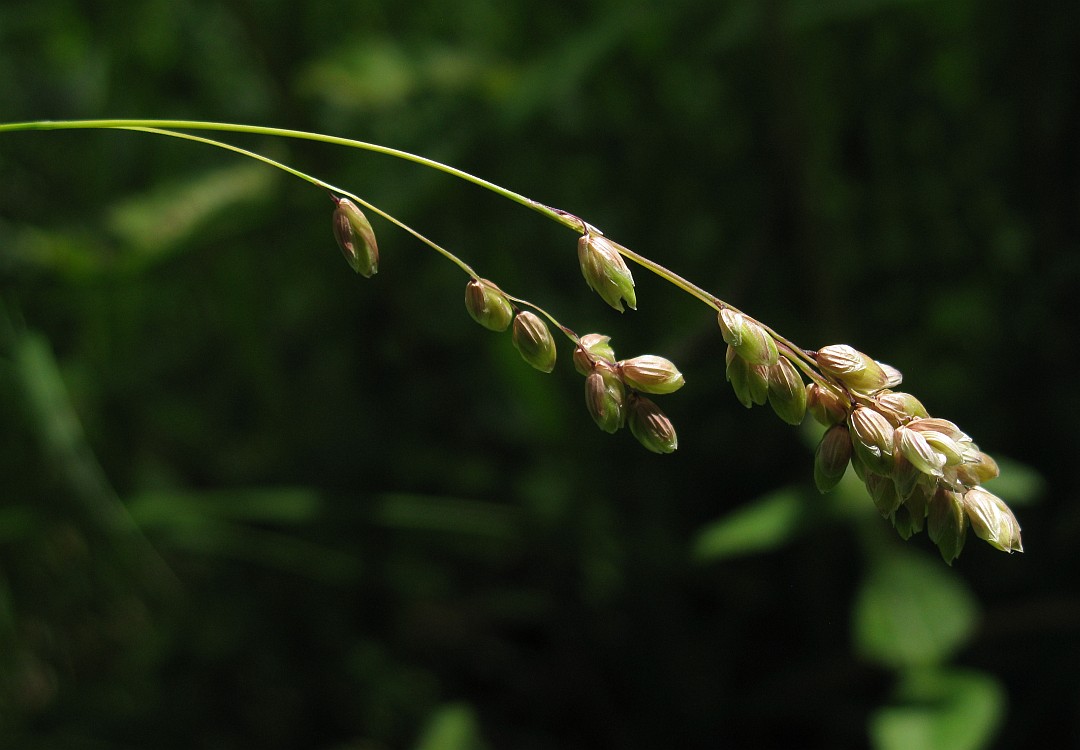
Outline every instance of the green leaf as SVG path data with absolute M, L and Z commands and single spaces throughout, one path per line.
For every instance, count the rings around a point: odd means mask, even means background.
M 806 509 L 810 501 L 805 493 L 794 487 L 787 487 L 763 496 L 750 504 L 707 526 L 701 530 L 693 546 L 693 556 L 700 561 L 710 561 L 773 549 L 786 543 L 808 528 Z
M 464 704 L 449 704 L 439 708 L 430 719 L 414 750 L 486 750 L 487 746 L 481 737 L 479 723 L 472 708 Z
M 974 598 L 956 572 L 918 553 L 896 551 L 884 556 L 876 563 L 863 583 L 854 606 L 854 634 L 857 650 L 871 660 L 895 668 L 935 665 L 947 659 L 968 640 L 976 624 L 977 608 Z
M 1005 693 L 998 681 L 984 673 L 961 671 L 917 670 L 905 675 L 897 689 L 897 704 L 880 710 L 871 717 L 869 731 L 876 750 L 975 750 L 988 746 L 998 730 L 1005 708 Z

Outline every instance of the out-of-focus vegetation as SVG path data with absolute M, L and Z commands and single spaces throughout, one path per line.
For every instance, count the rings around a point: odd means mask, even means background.
M 577 331 L 608 333 L 622 357 L 652 351 L 677 361 L 689 385 L 663 403 L 680 432 L 679 452 L 661 457 L 593 427 L 565 347 L 551 377 L 524 365 L 506 337 L 476 327 L 461 305 L 465 276 L 403 233 L 377 222 L 382 264 L 371 282 L 350 273 L 333 242 L 326 194 L 222 151 L 131 132 L 4 133 L 0 150 L 0 745 L 16 748 L 447 748 L 859 747 L 896 748 L 1061 747 L 1080 743 L 1080 608 L 1074 426 L 1080 403 L 1068 364 L 1076 336 L 1080 31 L 1075 3 L 813 0 L 542 3 L 267 2 L 18 0 L 0 5 L 0 119 L 170 117 L 251 122 L 350 136 L 427 154 L 579 215 L 809 347 L 848 342 L 904 370 L 908 388 L 1005 462 L 995 490 L 1016 507 L 1028 552 L 1008 557 L 974 540 L 950 569 L 923 536 L 901 543 L 856 484 L 819 497 L 810 478 L 813 436 L 738 405 L 723 379 L 723 344 L 709 310 L 638 271 L 639 311 L 616 315 L 578 277 L 574 234 L 466 184 L 386 157 L 273 139 L 232 139 L 360 193 L 459 253 L 507 290 L 541 302 Z

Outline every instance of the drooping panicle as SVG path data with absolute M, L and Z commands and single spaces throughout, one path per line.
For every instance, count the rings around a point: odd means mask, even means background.
M 513 311 L 508 299 L 493 283 L 484 279 L 473 279 L 467 284 L 465 296 L 465 305 L 471 317 L 479 324 L 490 330 L 498 332 L 505 331 L 509 326 L 513 316 Z
M 998 549 L 1007 552 L 1023 552 L 1019 524 L 1011 511 L 999 497 L 980 487 L 975 487 L 968 490 L 963 497 L 963 509 L 969 520 L 976 535 Z
M 512 343 L 525 361 L 533 367 L 545 373 L 550 373 L 554 368 L 557 356 L 556 346 L 550 330 L 545 322 L 537 315 L 529 311 L 521 311 L 514 317 L 512 332 Z
M 614 433 L 626 423 L 626 404 L 627 396 L 624 384 L 614 369 L 605 364 L 597 364 L 585 379 L 585 393 L 586 407 L 597 426 L 605 432 Z
M 897 427 L 917 418 L 925 418 L 929 415 L 921 402 L 911 394 L 901 392 L 883 391 L 874 396 L 875 408 Z
M 580 337 L 573 353 L 573 360 L 575 368 L 580 375 L 589 375 L 595 363 L 602 361 L 613 365 L 615 361 L 615 354 L 611 345 L 609 336 L 595 333 L 591 333 Z
M 768 368 L 764 365 L 753 365 L 737 353 L 735 349 L 729 345 L 726 351 L 726 377 L 731 384 L 737 398 L 744 407 L 750 408 L 754 405 L 763 405 L 768 399 Z
M 842 344 L 823 347 L 816 353 L 816 359 L 819 369 L 824 373 L 836 379 L 852 390 L 870 393 L 886 388 L 890 381 L 890 375 L 872 358 L 848 345 Z
M 604 301 L 619 312 L 623 312 L 623 300 L 632 309 L 636 309 L 636 296 L 633 276 L 625 261 L 614 244 L 604 236 L 588 231 L 578 240 L 578 258 L 582 273 L 589 287 L 598 293 Z
M 379 261 L 379 253 L 374 233 L 369 221 L 357 205 L 348 198 L 335 198 L 336 205 L 333 214 L 333 232 L 338 245 L 351 268 L 357 273 L 368 279 L 377 273 Z
M 967 525 L 962 498 L 958 493 L 939 487 L 930 498 L 927 511 L 926 529 L 931 540 L 937 545 L 944 560 L 950 565 L 959 555 L 965 543 Z
M 740 312 L 724 307 L 718 312 L 718 323 L 725 341 L 740 356 L 750 364 L 770 366 L 777 362 L 779 354 L 775 341 L 762 325 Z
M 787 357 L 781 356 L 776 363 L 768 368 L 768 400 L 776 414 L 784 421 L 792 425 L 800 425 L 805 417 L 807 402 L 807 396 L 804 383 L 798 371 Z
M 645 393 L 656 394 L 666 394 L 674 392 L 683 386 L 685 382 L 682 374 L 670 360 L 656 355 L 643 355 L 618 362 L 617 366 L 626 384 L 632 388 Z
M 845 422 L 850 408 L 850 403 L 838 390 L 832 387 L 825 387 L 817 383 L 807 383 L 807 408 L 817 422 L 827 427 Z
M 630 394 L 628 406 L 628 421 L 631 432 L 643 446 L 655 453 L 664 454 L 675 452 L 678 445 L 677 435 L 671 421 L 650 398 L 636 394 Z
M 844 475 L 852 455 L 852 444 L 848 428 L 845 424 L 835 424 L 827 430 L 820 441 L 815 453 L 814 474 L 815 484 L 820 492 L 824 493 L 834 488 Z
M 894 442 L 894 429 L 885 417 L 875 410 L 861 406 L 855 408 L 848 420 L 853 440 L 854 454 L 866 468 L 879 474 L 889 474 L 893 464 Z

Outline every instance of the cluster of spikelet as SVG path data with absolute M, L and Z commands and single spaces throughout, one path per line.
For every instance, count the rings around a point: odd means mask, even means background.
M 472 182 L 580 232 L 577 246 L 580 269 L 589 287 L 615 310 L 636 309 L 635 282 L 624 258 L 632 259 L 717 311 L 720 330 L 727 345 L 726 374 L 739 401 L 747 407 L 768 403 L 787 424 L 800 425 L 808 410 L 826 429 L 815 454 L 814 479 L 820 492 L 834 489 L 850 465 L 867 489 L 877 509 L 905 539 L 925 528 L 949 564 L 961 553 L 969 526 L 978 537 L 1005 552 L 1022 551 L 1019 523 L 1004 502 L 981 485 L 998 475 L 998 465 L 952 422 L 931 416 L 915 396 L 894 390 L 902 381 L 900 372 L 846 345 L 826 346 L 816 351 L 802 349 L 752 318 L 658 264 L 613 241 L 577 217 L 425 157 L 361 141 L 279 128 L 182 120 L 82 120 L 0 123 L 0 131 L 100 128 L 134 130 L 206 144 L 258 160 L 329 191 L 334 202 L 333 233 L 352 270 L 369 279 L 378 272 L 379 254 L 374 231 L 357 203 L 404 229 L 469 274 L 464 303 L 473 320 L 498 333 L 512 327 L 512 342 L 526 362 L 542 372 L 552 372 L 558 355 L 549 322 L 574 343 L 573 364 L 585 380 L 585 405 L 599 428 L 612 434 L 625 426 L 646 448 L 657 453 L 672 453 L 678 444 L 675 428 L 650 396 L 671 393 L 685 385 L 683 376 L 671 361 L 653 354 L 618 360 L 606 335 L 577 335 L 536 304 L 512 296 L 474 272 L 464 261 L 378 208 L 315 177 L 246 149 L 168 128 L 219 130 L 315 140 L 381 153 L 416 162 Z
M 961 553 L 969 525 L 977 537 L 1006 552 L 1022 551 L 1019 523 L 1004 502 L 981 485 L 999 474 L 996 463 L 951 421 L 930 416 L 919 400 L 910 394 L 894 390 L 903 380 L 899 371 L 847 345 L 830 345 L 815 351 L 801 350 L 752 318 L 715 298 L 720 331 L 726 343 L 726 375 L 739 401 L 746 407 L 768 403 L 787 424 L 800 425 L 807 412 L 827 428 L 815 452 L 814 481 L 821 493 L 835 488 L 850 466 L 865 485 L 875 506 L 905 540 L 924 528 L 949 564 Z M 652 354 L 617 360 L 607 335 L 591 334 L 580 336 L 555 323 L 574 342 L 573 364 L 585 380 L 585 407 L 599 428 L 611 434 L 626 426 L 642 445 L 656 453 L 672 453 L 679 443 L 671 421 L 649 396 L 674 392 L 684 385 L 684 377 L 670 360 Z M 529 306 L 556 322 L 537 306 L 509 296 L 491 281 L 475 276 L 466 285 L 465 307 L 474 320 L 489 330 L 500 332 L 512 327 L 512 343 L 526 362 L 542 372 L 552 372 L 557 358 L 556 342 L 544 318 L 522 306 Z M 586 283 L 614 309 L 637 308 L 634 281 L 619 246 L 582 222 L 583 233 L 578 242 L 578 260 Z M 369 221 L 351 200 L 335 197 L 334 234 L 352 269 L 368 278 L 378 269 L 378 250 Z

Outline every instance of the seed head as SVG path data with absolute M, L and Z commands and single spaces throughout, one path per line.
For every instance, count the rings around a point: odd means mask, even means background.
M 807 408 L 818 422 L 826 427 L 845 422 L 847 418 L 850 405 L 847 399 L 840 392 L 833 388 L 826 388 L 816 383 L 809 383 L 806 388 L 807 394 Z
M 356 204 L 347 198 L 338 198 L 333 214 L 333 232 L 338 245 L 351 268 L 365 278 L 369 278 L 377 273 L 379 258 L 379 253 L 374 233 L 368 220 Z
M 980 487 L 974 487 L 966 492 L 963 497 L 963 508 L 976 535 L 998 549 L 1007 552 L 1023 552 L 1021 540 L 1020 527 L 1014 515 L 1004 502 L 997 496 Z
M 668 394 L 680 389 L 685 383 L 683 376 L 671 361 L 655 355 L 643 355 L 633 358 L 620 361 L 617 366 L 626 384 L 634 389 L 645 393 L 656 394 Z
M 901 502 L 906 501 L 920 484 L 927 488 L 936 484 L 937 477 L 924 473 L 909 461 L 900 449 L 894 452 L 894 464 L 892 476 L 897 492 Z
M 768 397 L 768 368 L 763 365 L 751 365 L 729 345 L 726 351 L 726 377 L 731 384 L 739 401 L 747 408 L 751 408 L 754 404 L 763 405 Z
M 903 540 L 907 540 L 914 534 L 922 531 L 926 517 L 929 499 L 934 490 L 928 490 L 920 485 L 896 510 L 890 517 L 894 527 Z
M 933 542 L 937 545 L 944 560 L 950 565 L 959 555 L 965 543 L 967 526 L 962 499 L 958 493 L 939 487 L 929 500 L 926 525 L 928 534 Z
M 613 349 L 610 345 L 610 336 L 593 333 L 580 337 L 573 354 L 573 360 L 575 368 L 581 375 L 588 375 L 592 370 L 595 362 L 602 361 L 611 364 L 615 362 L 615 355 Z
M 894 436 L 895 445 L 911 465 L 921 472 L 936 477 L 944 477 L 943 469 L 947 461 L 946 456 L 934 449 L 926 438 L 924 433 L 901 426 L 896 429 Z
M 875 410 L 860 406 L 854 410 L 848 420 L 853 440 L 854 452 L 870 471 L 881 474 L 889 474 L 893 466 L 894 440 L 894 429 L 885 417 Z
M 892 523 L 894 528 L 902 539 L 906 541 L 913 535 L 922 529 L 921 521 L 917 521 L 911 514 L 907 506 L 901 505 L 889 519 Z
M 993 458 L 984 452 L 976 450 L 971 458 L 955 468 L 957 479 L 966 486 L 971 487 L 984 483 L 999 476 L 1000 472 L 997 464 Z
M 927 417 L 914 420 L 907 425 L 912 429 L 920 431 L 933 431 L 941 433 L 953 440 L 957 442 L 971 442 L 971 438 L 962 431 L 952 422 L 945 419 L 933 417 Z
M 624 385 L 614 370 L 605 365 L 597 365 L 585 380 L 585 396 L 586 406 L 595 423 L 605 432 L 614 433 L 626 423 L 626 394 Z
M 636 309 L 636 297 L 632 275 L 626 263 L 614 244 L 603 236 L 588 232 L 578 240 L 578 256 L 581 270 L 588 285 L 595 291 L 612 307 L 620 312 L 624 310 L 622 300 L 632 309 Z
M 549 373 L 554 369 L 557 353 L 555 342 L 547 325 L 540 317 L 529 311 L 521 311 L 514 318 L 512 333 L 512 343 L 526 362 L 542 372 Z
M 472 318 L 481 325 L 490 330 L 498 332 L 505 331 L 510 324 L 513 315 L 513 311 L 507 298 L 493 283 L 484 279 L 473 279 L 467 284 L 465 298 L 465 305 Z
M 759 323 L 739 312 L 723 307 L 718 314 L 718 321 L 724 340 L 744 359 L 750 364 L 770 366 L 777 362 L 779 355 L 775 342 L 772 337 Z
M 945 459 L 945 465 L 956 466 L 964 462 L 969 458 L 976 458 L 977 450 L 969 437 L 957 428 L 953 423 L 943 419 L 932 418 L 914 419 L 906 425 L 907 429 L 917 433 L 939 454 Z
M 960 466 L 971 464 L 974 473 L 996 476 L 997 467 L 993 460 L 983 454 L 969 436 L 948 420 L 936 418 L 915 419 L 906 426 L 922 433 L 926 440 L 936 450 L 946 456 L 947 478 L 958 478 Z
M 852 454 L 852 444 L 848 429 L 845 424 L 836 424 L 829 428 L 823 436 L 815 452 L 814 475 L 815 484 L 821 493 L 827 492 L 836 486 L 845 473 Z
M 902 501 L 891 477 L 869 472 L 865 476 L 864 483 L 876 508 L 883 517 L 889 517 L 901 507 Z
M 886 376 L 886 388 L 894 388 L 902 383 L 903 377 L 902 373 L 896 368 L 883 362 L 877 361 L 877 365 L 882 369 Z
M 890 376 L 878 363 L 868 356 L 847 345 L 829 345 L 817 351 L 817 363 L 822 372 L 835 378 L 851 389 L 862 392 L 871 393 L 887 387 L 890 381 Z
M 801 424 L 805 416 L 807 401 L 806 389 L 801 376 L 789 359 L 781 356 L 776 363 L 768 368 L 768 400 L 777 415 L 788 424 L 797 425 Z
M 870 495 L 870 499 L 874 500 L 874 506 L 882 516 L 882 518 L 887 518 L 904 504 L 896 488 L 896 484 L 891 477 L 882 477 L 881 474 L 868 473 L 864 482 L 867 491 Z
M 630 430 L 640 443 L 652 452 L 663 454 L 671 453 L 677 449 L 678 441 L 672 422 L 651 399 L 637 394 L 632 394 L 629 403 L 629 415 L 628 419 Z
M 883 391 L 874 397 L 876 408 L 880 412 L 896 426 L 907 423 L 916 418 L 925 418 L 929 416 L 925 408 L 917 398 L 910 394 L 901 392 Z

